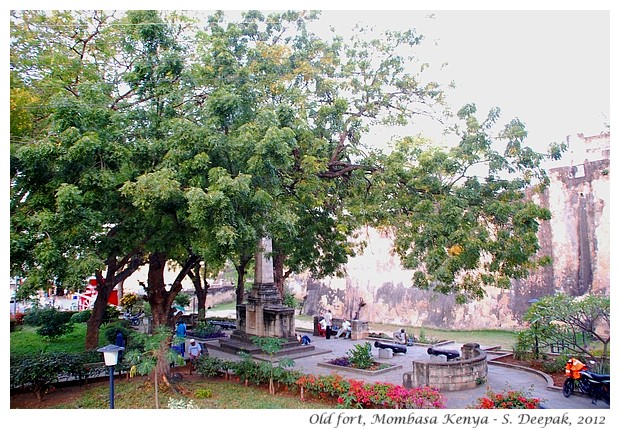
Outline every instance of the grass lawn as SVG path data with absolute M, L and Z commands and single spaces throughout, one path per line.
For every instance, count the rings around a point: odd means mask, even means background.
M 167 385 L 160 384 L 158 393 L 159 399 L 159 408 L 165 409 L 169 407 L 169 397 L 186 403 L 191 400 L 195 408 L 206 409 L 298 409 L 331 408 L 337 406 L 336 402 L 312 400 L 301 402 L 299 392 L 284 391 L 271 396 L 265 386 L 245 385 L 238 382 L 219 379 L 211 379 L 192 375 L 190 379 L 184 374 L 185 379 L 177 385 L 179 392 L 173 392 Z M 55 401 L 51 408 L 57 408 L 104 409 L 109 408 L 109 388 L 108 383 L 103 382 L 92 385 L 83 386 L 73 391 L 61 392 L 57 391 L 50 394 L 46 399 Z M 115 383 L 115 409 L 155 409 L 155 397 L 153 385 L 141 377 L 131 379 L 118 379 Z M 60 398 L 63 393 L 66 398 Z
M 86 323 L 75 323 L 73 332 L 64 335 L 54 340 L 50 340 L 44 337 L 39 336 L 36 332 L 37 327 L 23 325 L 20 330 L 10 333 L 10 353 L 18 355 L 31 354 L 43 352 L 66 352 L 70 353 L 84 351 L 86 330 Z

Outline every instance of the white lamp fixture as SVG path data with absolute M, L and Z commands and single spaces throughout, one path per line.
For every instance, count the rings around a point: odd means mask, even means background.
M 99 352 L 103 352 L 105 364 L 107 366 L 115 366 L 118 362 L 118 353 L 125 348 L 118 346 L 110 344 L 96 350 Z

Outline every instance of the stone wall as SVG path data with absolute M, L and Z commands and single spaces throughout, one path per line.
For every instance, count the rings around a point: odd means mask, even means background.
M 550 209 L 553 219 L 541 224 L 539 235 L 541 254 L 552 256 L 552 265 L 534 272 L 525 280 L 514 281 L 510 290 L 489 288 L 486 299 L 462 305 L 456 304 L 453 297 L 416 289 L 411 286 L 412 272 L 403 269 L 397 256 L 391 253 L 391 238 L 374 230 L 369 229 L 362 231 L 369 244 L 363 253 L 351 259 L 346 266 L 345 278 L 303 279 L 304 315 L 319 315 L 328 306 L 336 317 L 354 318 L 360 299 L 366 303 L 360 310 L 359 319 L 405 326 L 422 326 L 452 329 L 512 329 L 520 327 L 522 316 L 529 306 L 529 300 L 562 291 L 574 297 L 593 292 L 610 294 L 610 190 L 609 133 L 591 137 L 580 136 L 569 144 L 572 152 L 568 158 L 549 168 L 550 186 L 543 194 L 528 193 L 529 198 Z

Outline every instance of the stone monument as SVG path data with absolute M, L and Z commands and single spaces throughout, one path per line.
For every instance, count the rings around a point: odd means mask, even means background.
M 255 258 L 255 280 L 246 303 L 237 306 L 237 330 L 233 335 L 237 337 L 244 336 L 278 337 L 295 340 L 295 328 L 294 309 L 282 304 L 282 299 L 274 281 L 273 264 L 271 255 L 272 251 L 272 242 L 270 238 L 266 237 L 260 240 Z
M 295 328 L 294 309 L 282 304 L 282 299 L 279 292 L 274 283 L 273 264 L 271 256 L 272 248 L 271 238 L 263 238 L 259 242 L 255 257 L 255 280 L 246 302 L 237 306 L 237 327 L 229 338 L 219 339 L 219 349 L 236 354 L 241 351 L 254 355 L 258 355 L 262 353 L 261 349 L 251 341 L 253 337 L 274 337 L 283 338 L 282 350 L 276 354 L 304 353 L 315 348 L 311 345 L 300 345 L 296 339 Z M 213 349 L 217 347 L 210 345 Z

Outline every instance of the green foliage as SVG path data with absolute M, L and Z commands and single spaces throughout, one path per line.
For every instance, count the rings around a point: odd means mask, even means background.
M 409 70 L 423 37 L 412 29 L 378 35 L 361 26 L 351 39 L 319 37 L 310 30 L 319 12 L 245 12 L 239 22 L 226 20 L 220 11 L 208 17 L 203 29 L 179 13 L 160 11 L 11 11 L 11 196 L 11 271 L 28 279 L 20 292 L 27 296 L 54 279 L 69 287 L 80 287 L 85 277 L 105 272 L 111 287 L 154 257 L 150 268 L 172 262 L 191 268 L 204 259 L 207 266 L 222 266 L 228 258 L 234 263 L 242 286 L 259 237 L 271 236 L 281 277 L 307 271 L 316 276 L 341 274 L 344 263 L 365 244 L 351 239 L 362 224 L 393 229 L 396 249 L 406 267 L 414 270 L 414 286 L 456 296 L 457 302 L 482 298 L 486 286 L 510 287 L 510 279 L 523 277 L 549 260 L 538 256 L 537 228 L 550 212 L 523 199 L 525 187 L 545 185 L 547 178 L 538 166 L 543 157 L 524 146 L 525 126 L 515 118 L 497 133 L 493 128 L 500 113 L 496 109 L 480 122 L 473 104 L 458 111 L 458 123 L 452 131 L 461 141 L 455 147 L 440 150 L 414 138 L 404 138 L 388 153 L 378 153 L 363 144 L 374 125 L 401 126 L 446 104 L 443 89 L 418 67 L 414 77 Z M 160 270 L 156 281 L 149 281 L 149 297 L 170 296 Z M 169 310 L 158 307 L 163 300 L 150 302 L 155 315 Z M 485 174 L 472 174 L 473 166 L 485 165 Z
M 55 339 L 73 331 L 74 327 L 71 321 L 73 313 L 69 312 L 62 312 L 52 307 L 47 307 L 43 308 L 39 308 L 29 311 L 24 318 L 24 324 L 38 326 L 37 333 L 41 336 L 51 339 Z
M 347 351 L 346 355 L 353 366 L 360 369 L 367 369 L 371 367 L 374 363 L 374 358 L 372 352 L 371 343 L 366 342 L 361 344 L 355 344 L 353 348 Z
M 21 330 L 12 332 L 10 336 L 10 351 L 12 355 L 19 356 L 49 352 L 66 352 L 75 353 L 85 351 L 84 342 L 86 328 L 86 324 L 74 324 L 74 331 L 52 341 L 42 341 L 36 332 L 36 328 L 24 325 Z M 101 344 L 106 344 L 102 337 Z
M 193 328 L 192 333 L 196 336 L 202 338 L 217 338 L 223 335 L 221 328 L 219 326 L 211 324 L 207 321 L 202 321 L 197 323 L 195 327 Z
M 84 365 L 94 361 L 92 353 L 57 353 L 34 354 L 27 356 L 15 356 L 11 355 L 10 364 L 10 382 L 11 388 L 24 387 L 29 389 L 36 393 L 37 397 L 41 399 L 47 389 L 61 377 L 74 377 L 81 380 L 87 377 L 90 371 Z
M 598 295 L 589 295 L 582 297 L 571 297 L 564 294 L 543 297 L 529 307 L 524 316 L 524 320 L 529 323 L 529 327 L 518 335 L 520 344 L 533 346 L 537 339 L 540 347 L 549 347 L 554 344 L 563 343 L 571 353 L 582 353 L 591 356 L 594 349 L 588 342 L 591 338 L 601 343 L 605 354 L 610 340 L 609 330 L 610 326 L 610 297 Z
M 269 380 L 269 389 L 272 394 L 275 394 L 274 380 L 281 378 L 286 368 L 294 365 L 294 360 L 287 357 L 281 358 L 275 362 L 275 356 L 281 349 L 286 340 L 282 338 L 272 337 L 253 337 L 252 340 L 254 344 L 260 347 L 263 352 L 269 354 L 269 362 L 262 362 L 258 364 L 258 379 L 260 379 L 261 375 Z M 274 362 L 278 364 L 274 366 Z
M 88 320 L 91 316 L 92 311 L 89 309 L 87 309 L 74 314 L 71 316 L 70 321 L 73 323 L 84 323 L 88 321 Z
M 211 398 L 213 395 L 213 391 L 210 389 L 206 388 L 204 389 L 199 389 L 195 392 L 195 396 L 198 398 Z
M 297 301 L 294 294 L 289 291 L 285 291 L 283 299 L 283 305 L 284 305 L 291 308 L 296 308 L 297 306 Z
M 219 358 L 203 354 L 196 360 L 195 365 L 198 373 L 206 377 L 213 377 L 219 374 L 220 371 L 225 371 L 228 365 L 227 361 L 225 361 Z
M 542 370 L 547 373 L 563 373 L 565 369 L 566 363 L 571 356 L 566 352 L 558 356 L 543 360 L 542 365 Z
M 174 302 L 178 305 L 182 307 L 186 307 L 190 305 L 191 299 L 189 295 L 184 293 L 180 293 L 175 296 Z
M 382 226 L 394 236 L 394 246 L 405 267 L 415 271 L 411 282 L 415 287 L 445 294 L 454 294 L 458 303 L 484 298 L 486 286 L 510 288 L 510 279 L 524 278 L 531 270 L 549 263 L 549 259 L 538 255 L 539 246 L 537 234 L 541 222 L 550 219 L 550 211 L 525 198 L 525 189 L 538 187 L 542 190 L 549 180 L 540 165 L 545 156 L 534 152 L 522 144 L 526 134 L 523 124 L 514 120 L 496 137 L 506 148 L 502 154 L 495 148 L 499 146 L 490 131 L 498 119 L 498 112 L 492 110 L 484 121 L 477 121 L 475 106 L 469 105 L 458 112 L 464 128 L 457 124 L 453 130 L 460 142 L 451 148 L 441 148 L 422 138 L 405 138 L 396 142 L 390 155 L 376 155 L 382 167 L 378 172 L 369 210 L 378 226 Z
M 23 320 L 25 325 L 36 326 L 41 326 L 47 324 L 50 320 L 54 319 L 58 319 L 58 323 L 68 323 L 71 319 L 73 313 L 69 312 L 62 312 L 52 307 L 34 307 L 26 313 Z
M 125 354 L 125 358 L 126 362 L 131 365 L 130 373 L 131 377 L 137 374 L 142 375 L 148 375 L 155 369 L 158 359 L 158 355 L 163 343 L 167 342 L 170 337 L 170 329 L 163 327 L 159 327 L 154 334 L 140 333 L 132 335 L 132 343 L 136 346 Z M 182 357 L 168 348 L 166 358 L 169 363 L 173 363 L 183 365 L 184 361 Z
M 109 323 L 117 321 L 120 315 L 120 311 L 116 306 L 112 305 L 107 305 L 104 314 L 102 321 L 104 323 Z
M 251 382 L 259 385 L 261 380 L 260 376 L 261 374 L 259 364 L 253 361 L 252 356 L 248 353 L 242 352 L 238 352 L 241 359 L 231 364 L 231 368 L 238 377 L 248 383 Z
M 135 335 L 136 331 L 133 330 L 129 321 L 125 320 L 119 320 L 115 322 L 107 324 L 103 327 L 103 332 L 102 334 L 106 341 L 111 344 L 115 344 L 117 332 L 121 332 L 126 341 L 127 344 L 129 344 L 129 339 Z

